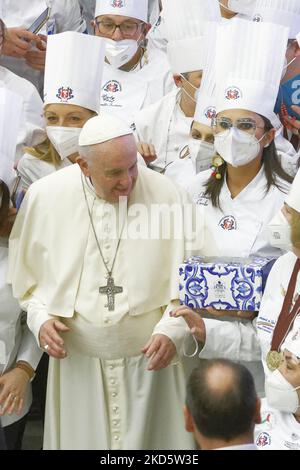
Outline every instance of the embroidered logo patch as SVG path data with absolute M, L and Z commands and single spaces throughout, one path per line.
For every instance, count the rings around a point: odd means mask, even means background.
M 268 433 L 264 432 L 261 432 L 258 436 L 256 441 L 256 445 L 259 447 L 264 447 L 271 444 L 271 437 Z
M 74 98 L 73 91 L 70 87 L 61 87 L 60 89 L 59 87 L 56 97 L 59 98 L 62 103 L 67 103 L 69 100 Z
M 115 8 L 123 8 L 125 5 L 125 0 L 111 0 L 111 6 Z
M 208 119 L 212 119 L 216 117 L 216 108 L 212 106 L 211 106 L 207 108 L 206 109 L 204 113 L 206 118 Z
M 119 82 L 115 80 L 110 80 L 104 85 L 103 90 L 106 92 L 110 93 L 114 93 L 122 91 L 122 87 L 120 83 L 121 82 Z
M 237 225 L 236 220 L 233 216 L 229 215 L 224 217 L 220 220 L 220 221 L 218 225 L 224 230 L 228 231 L 235 230 L 237 229 Z
M 240 89 L 234 86 L 230 87 L 225 90 L 225 98 L 231 101 L 234 100 L 236 100 L 242 98 L 242 93 Z

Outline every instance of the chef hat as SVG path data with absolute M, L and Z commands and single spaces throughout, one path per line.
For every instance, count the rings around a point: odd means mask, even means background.
M 285 351 L 283 350 L 286 349 L 300 358 L 300 320 L 299 316 L 297 316 L 294 322 L 293 327 L 287 336 L 284 342 L 281 347 L 281 351 Z
M 62 103 L 71 104 L 83 107 L 93 111 L 98 112 L 100 108 L 100 94 L 102 77 L 104 65 L 105 47 L 105 43 L 102 38 L 70 31 L 59 34 L 49 36 L 47 46 L 45 71 L 44 94 L 44 100 L 45 104 L 56 103 Z
M 92 118 L 87 121 L 83 127 L 79 137 L 79 146 L 86 146 L 98 144 L 111 140 L 115 138 L 127 135 L 133 134 L 133 132 L 129 126 L 125 122 L 114 116 L 109 114 L 102 114 Z
M 142 21 L 147 23 L 148 9 L 148 0 L 96 0 L 95 18 L 102 15 L 119 15 L 134 18 Z
M 163 6 L 166 34 L 168 41 L 167 52 L 172 71 L 175 74 L 191 72 L 203 69 L 204 61 L 204 57 L 203 38 L 205 21 L 216 21 L 221 18 L 219 5 L 217 0 L 163 0 Z
M 204 57 L 204 63 L 202 79 L 197 99 L 197 102 L 194 119 L 198 122 L 211 127 L 211 120 L 216 114 L 216 79 L 215 75 L 216 71 L 215 57 L 216 53 L 216 42 L 217 28 L 219 23 L 215 22 L 207 22 L 205 26 L 203 44 L 203 48 L 205 52 Z
M 253 13 L 252 17 L 253 21 L 260 22 L 269 22 L 289 27 L 289 38 L 294 39 L 299 32 L 300 18 L 300 0 L 256 0 L 256 4 Z
M 20 96 L 4 88 L 0 88 L 0 179 L 6 183 L 9 188 L 15 176 L 13 168 L 14 168 L 15 155 L 16 151 L 17 138 L 22 111 L 23 101 Z
M 235 12 L 247 15 L 251 15 L 253 12 L 256 2 L 256 0 L 228 0 L 228 9 L 234 12 Z
M 259 23 L 249 21 L 238 18 L 234 18 L 225 24 L 218 26 L 217 36 L 216 61 L 217 105 L 217 113 L 230 109 L 243 109 L 255 112 L 266 117 L 272 122 L 278 123 L 278 119 L 273 112 L 278 93 L 284 63 L 288 37 L 288 27 L 263 22 Z
M 294 179 L 289 193 L 285 201 L 289 206 L 295 210 L 300 213 L 300 169 L 299 169 Z

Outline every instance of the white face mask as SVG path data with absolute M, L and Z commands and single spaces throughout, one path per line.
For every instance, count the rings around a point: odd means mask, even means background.
M 181 74 L 180 75 L 183 79 L 184 80 L 192 87 L 195 91 L 194 97 L 192 96 L 182 87 L 182 91 L 195 103 L 197 103 L 197 101 L 199 93 L 199 88 L 196 87 L 190 82 Z
M 106 45 L 106 57 L 109 62 L 111 66 L 118 69 L 123 65 L 129 62 L 137 52 L 139 45 L 137 40 L 130 39 L 126 39 L 118 41 L 115 41 L 111 39 L 105 39 Z
M 260 146 L 259 142 L 264 138 L 265 133 L 260 140 L 256 140 L 255 136 L 239 130 L 233 127 L 228 131 L 222 132 L 215 135 L 215 140 L 214 145 L 216 150 L 225 161 L 235 167 L 243 166 L 249 163 L 257 157 L 260 151 Z
M 206 142 L 202 140 L 198 140 L 190 137 L 188 147 L 189 145 L 189 151 L 191 159 L 193 163 L 193 166 L 197 175 L 200 171 L 204 171 L 210 168 L 212 164 L 212 159 L 215 153 L 214 147 L 212 143 Z
M 79 143 L 79 136 L 82 130 L 81 128 L 69 127 L 51 126 L 47 126 L 46 131 L 49 139 L 56 150 L 60 156 L 62 160 L 78 152 Z
M 266 397 L 269 405 L 274 408 L 280 411 L 290 413 L 295 413 L 299 407 L 299 402 L 298 395 L 296 391 L 300 386 L 294 388 L 283 376 L 278 369 L 277 369 L 268 376 L 265 383 L 265 387 Z
M 274 247 L 278 248 L 285 251 L 291 251 L 293 247 L 291 241 L 291 228 L 284 214 L 280 210 L 273 218 L 268 225 L 269 236 L 270 244 Z

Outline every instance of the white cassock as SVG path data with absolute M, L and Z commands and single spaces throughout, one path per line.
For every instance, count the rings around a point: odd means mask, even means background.
M 22 315 L 20 305 L 13 296 L 11 287 L 6 282 L 8 259 L 8 240 L 0 237 L 0 375 L 12 369 L 17 361 L 27 361 L 35 370 L 43 352 L 38 348 L 35 338 L 26 325 L 21 319 Z M 4 427 L 12 424 L 20 419 L 27 414 L 30 408 L 32 400 L 31 385 L 29 384 L 25 397 L 23 410 L 20 415 L 14 414 L 10 415 L 6 414 L 1 417 L 1 422 Z
M 165 95 L 172 90 L 175 86 L 166 55 L 159 50 L 155 51 L 146 52 L 148 59 L 148 64 L 145 63 L 145 55 L 142 61 L 142 69 L 139 63 L 136 69 L 128 72 L 117 69 L 105 62 L 104 71 L 102 82 L 101 99 L 101 112 L 110 113 L 118 117 L 126 122 L 133 127 L 134 117 L 139 110 L 159 100 Z
M 281 311 L 284 299 L 297 257 L 294 253 L 289 252 L 277 259 L 271 270 L 267 282 L 261 306 L 257 320 L 257 333 L 262 352 L 262 359 L 266 375 L 271 374 L 266 364 L 266 357 L 271 348 L 271 345 L 274 329 Z M 300 294 L 300 276 L 298 272 L 298 275 L 295 290 L 295 295 Z
M 179 105 L 181 89 L 174 89 L 174 90 L 152 105 L 143 109 L 135 115 L 134 119 L 138 141 L 154 145 L 157 155 L 157 159 L 153 164 L 162 168 L 162 169 L 176 160 L 178 160 L 180 152 L 184 146 L 188 145 L 190 130 L 193 118 L 185 116 Z
M 106 272 L 91 229 L 82 186 L 80 169 L 76 164 L 36 182 L 30 187 L 23 202 L 10 239 L 11 257 L 10 274 L 15 294 L 27 310 L 29 327 L 37 337 L 41 325 L 53 315 L 59 315 L 72 331 L 65 336 L 68 357 L 61 361 L 50 358 L 44 444 L 44 449 L 194 449 L 193 437 L 184 430 L 182 407 L 185 397 L 185 379 L 195 362 L 183 362 L 177 358 L 165 369 L 154 373 L 147 371 L 148 360 L 139 352 L 154 332 L 168 335 L 180 351 L 187 328 L 183 319 L 171 319 L 169 315 L 170 302 L 178 297 L 178 265 L 184 257 L 184 241 L 174 236 L 169 240 L 127 239 L 121 241 L 113 274 L 116 286 L 123 286 L 123 293 L 115 295 L 115 311 L 108 311 L 106 295 L 99 295 L 99 287 L 106 285 Z M 151 204 L 181 204 L 185 197 L 167 178 L 140 167 L 138 180 L 130 198 L 128 217 L 132 216 L 133 204 L 138 203 L 149 211 Z M 106 262 L 111 265 L 115 254 L 118 240 L 113 237 L 112 230 L 113 222 L 112 205 L 95 197 L 89 185 L 85 182 L 90 208 L 94 202 L 93 214 L 95 226 Z
M 197 204 L 204 222 L 205 229 L 204 254 L 210 256 L 247 258 L 251 256 L 277 257 L 282 254 L 281 250 L 271 246 L 269 242 L 267 224 L 282 207 L 290 185 L 283 181 L 279 181 L 285 192 L 281 192 L 278 188 L 273 185 L 266 194 L 266 179 L 263 166 L 259 173 L 239 195 L 232 199 L 225 179 L 221 190 L 220 199 L 221 209 L 213 207 L 210 200 L 204 195 L 205 189 L 203 185 L 210 176 L 211 171 L 203 172 L 197 175 L 191 187 L 190 193 Z M 264 396 L 264 372 L 262 367 L 260 346 L 256 335 L 255 324 L 249 321 L 236 321 L 232 318 L 218 320 L 209 318 L 204 320 L 207 332 L 205 344 L 200 354 L 202 358 L 221 357 L 241 361 L 252 373 L 255 379 L 256 389 L 260 395 Z
M 26 29 L 30 27 L 46 8 L 50 5 L 51 9 L 50 19 L 38 34 L 45 34 L 43 35 L 60 33 L 66 31 L 75 31 L 82 32 L 86 31 L 86 24 L 81 15 L 80 8 L 77 0 L 5 0 L 1 2 L 2 4 L 2 18 L 7 28 L 14 27 L 22 27 Z M 19 59 L 5 56 L 1 56 L 0 60 L 0 64 L 6 67 L 18 75 L 31 81 L 41 93 L 43 89 L 43 85 L 44 73 L 32 68 L 26 64 L 25 59 Z
M 261 406 L 261 415 L 262 419 L 261 424 L 255 426 L 254 436 L 256 445 L 258 450 L 300 450 L 300 423 L 296 421 L 296 420 L 292 413 L 281 412 L 269 406 L 267 400 L 263 398 Z
M 46 136 L 44 128 L 43 109 L 43 103 L 35 87 L 28 81 L 20 77 L 4 67 L 0 67 L 0 86 L 20 95 L 23 100 L 23 111 L 17 140 L 16 161 L 20 159 L 23 153 L 23 147 L 36 145 L 44 140 Z

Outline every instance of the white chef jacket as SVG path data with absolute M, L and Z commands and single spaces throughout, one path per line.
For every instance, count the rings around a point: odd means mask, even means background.
M 22 315 L 20 306 L 16 299 L 13 298 L 11 286 L 6 283 L 8 252 L 8 241 L 0 237 L 0 373 L 1 375 L 11 369 L 18 360 L 27 361 L 35 370 L 43 352 L 37 346 L 35 339 L 25 323 L 21 319 Z M 20 416 L 16 414 L 2 416 L 1 421 L 3 426 L 7 426 L 21 419 L 29 410 L 32 400 L 31 387 L 29 384 L 24 402 L 24 407 Z
M 263 398 L 262 402 L 261 413 L 262 419 L 261 424 L 255 426 L 255 442 L 258 450 L 300 450 L 300 423 L 295 418 L 292 413 L 281 412 L 269 406 L 267 400 Z
M 182 148 L 187 145 L 191 126 L 193 119 L 192 117 L 186 117 L 179 105 L 181 89 L 174 89 L 169 93 L 158 101 L 149 106 L 144 108 L 136 114 L 135 119 L 136 134 L 139 141 L 154 145 L 157 155 L 157 159 L 153 163 L 157 166 L 162 168 L 179 158 L 179 154 Z
M 56 171 L 72 164 L 72 162 L 67 158 L 61 161 L 60 165 L 56 167 L 52 164 L 48 162 L 42 160 L 26 152 L 19 162 L 17 168 L 17 172 L 20 177 L 21 175 L 21 182 L 23 190 L 27 190 L 32 183 Z
M 277 257 L 281 254 L 280 250 L 270 246 L 268 239 L 267 224 L 280 209 L 283 205 L 286 194 L 274 186 L 265 194 L 266 182 L 263 166 L 259 173 L 250 183 L 236 198 L 232 199 L 225 180 L 220 195 L 221 209 L 212 207 L 211 202 L 203 195 L 204 191 L 203 184 L 210 175 L 210 171 L 200 173 L 196 177 L 190 191 L 204 218 L 206 240 L 204 244 L 204 253 L 209 245 L 209 251 L 206 255 L 241 257 L 258 256 Z M 216 319 L 204 319 L 206 330 L 206 342 L 198 357 L 203 358 L 224 357 L 244 363 L 254 376 L 257 390 L 260 396 L 264 396 L 264 374 L 261 362 L 261 351 L 255 328 L 255 322 L 245 321 L 236 321 L 232 318 Z M 290 185 L 285 182 L 281 182 L 287 193 Z
M 101 112 L 110 113 L 124 120 L 134 129 L 134 117 L 139 110 L 159 100 L 175 87 L 172 75 L 170 71 L 166 55 L 159 50 L 147 52 L 148 63 L 137 69 L 127 72 L 114 68 L 110 64 L 105 63 L 102 83 L 101 98 Z M 143 57 L 142 63 L 145 61 Z
M 211 174 L 211 170 L 198 174 L 191 185 L 190 193 L 198 206 L 205 221 L 205 225 L 209 230 L 210 236 L 214 239 L 217 256 L 247 257 L 252 256 L 277 257 L 283 254 L 281 250 L 271 246 L 269 240 L 268 224 L 274 216 L 282 207 L 290 186 L 288 182 L 278 179 L 282 192 L 274 185 L 266 192 L 267 182 L 263 165 L 261 170 L 242 192 L 233 199 L 232 198 L 225 179 L 220 195 L 220 201 L 221 209 L 213 207 L 210 201 L 204 194 L 205 190 L 204 185 Z
M 7 27 L 20 27 L 29 28 L 32 24 L 48 6 L 52 7 L 49 21 L 39 33 L 45 35 L 59 33 L 66 31 L 71 31 L 86 32 L 86 24 L 81 15 L 80 7 L 77 0 L 2 0 L 2 18 Z M 0 64 L 6 67 L 18 75 L 31 81 L 41 93 L 43 88 L 44 73 L 31 68 L 26 63 L 24 59 L 19 59 L 5 56 L 1 56 L 0 60 Z
M 35 87 L 27 80 L 20 77 L 4 67 L 0 66 L 0 86 L 20 95 L 23 100 L 23 108 L 17 140 L 16 157 L 16 162 L 20 159 L 23 153 L 23 146 L 33 147 L 45 140 L 46 134 L 44 129 L 43 108 L 43 103 Z
M 271 374 L 266 364 L 266 357 L 271 347 L 271 343 L 274 329 L 281 311 L 284 299 L 297 257 L 294 253 L 288 252 L 276 261 L 271 270 L 268 278 L 257 321 L 257 335 L 261 346 L 262 354 L 262 359 L 266 375 Z M 295 294 L 300 294 L 300 276 L 298 273 L 295 290 Z

